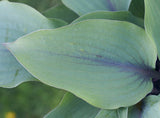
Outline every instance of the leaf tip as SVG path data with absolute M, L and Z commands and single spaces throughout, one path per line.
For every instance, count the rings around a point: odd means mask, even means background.
M 2 47 L 3 46 L 11 52 L 11 47 L 12 43 L 1 43 Z

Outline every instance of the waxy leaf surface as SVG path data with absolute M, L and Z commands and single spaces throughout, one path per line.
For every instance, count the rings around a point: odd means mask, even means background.
M 57 5 L 61 3 L 61 0 L 10 0 L 8 1 L 23 3 L 28 5 L 36 9 L 41 12 L 45 11 L 47 9 Z
M 146 98 L 145 97 L 144 103 L 143 110 L 140 118 L 160 118 L 160 94 L 159 96 L 151 95 L 149 96 Z
M 69 93 L 67 93 L 64 97 L 61 102 L 54 110 L 47 114 L 44 118 L 95 118 L 95 117 L 99 111 L 101 109 L 92 106 L 87 103 L 84 101 L 80 99 Z
M 95 118 L 128 118 L 128 108 L 118 108 L 120 109 L 110 110 L 101 109 L 98 114 L 97 114 Z
M 42 13 L 47 17 L 50 18 L 56 18 L 63 19 L 65 21 L 70 23 L 71 22 L 75 19 L 78 18 L 78 15 L 68 8 L 62 4 L 60 4 L 56 6 L 49 9 Z
M 153 86 L 150 73 L 151 73 L 155 66 L 157 52 L 153 40 L 149 39 L 143 29 L 133 24 L 127 22 L 121 21 L 115 21 L 107 20 L 98 19 L 94 20 L 88 20 L 84 21 L 74 24 L 52 30 L 43 30 L 35 32 L 29 35 L 23 37 L 15 41 L 16 42 L 6 44 L 6 45 L 21 64 L 32 74 L 41 81 L 51 86 L 67 90 L 91 104 L 98 107 L 108 109 L 112 109 L 129 106 L 134 104 L 138 102 L 143 98 L 151 91 Z
M 140 117 L 141 115 L 141 108 L 142 110 L 141 105 L 142 104 L 138 105 L 140 104 L 136 104 L 136 105 L 129 107 L 128 111 L 129 113 L 128 114 L 128 118 L 142 118 Z
M 145 27 L 147 32 L 149 36 L 155 40 L 157 46 L 158 52 L 158 56 L 160 56 L 160 12 L 159 14 L 160 10 L 160 0 L 145 0 Z
M 123 108 L 112 110 L 108 110 L 100 109 L 90 105 L 84 101 L 82 100 L 70 93 L 66 93 L 60 104 L 54 109 L 46 115 L 45 116 L 44 118 L 128 118 L 128 108 Z
M 43 16 L 38 12 L 32 8 L 26 5 L 18 3 L 14 3 L 6 1 L 1 1 L 0 4 L 0 51 L 0 87 L 14 87 L 21 83 L 25 81 L 35 80 L 16 60 L 11 54 L 2 44 L 2 43 L 15 41 L 18 38 L 26 34 L 39 29 L 50 28 L 48 29 L 54 28 L 65 25 L 66 23 L 63 21 L 55 19 L 49 20 Z
M 108 19 L 112 20 L 127 21 L 133 23 L 139 26 L 144 27 L 144 23 L 143 20 L 134 16 L 129 12 L 125 11 L 118 12 L 102 11 L 97 11 L 99 12 L 94 12 L 84 15 L 80 17 L 71 23 L 76 23 L 80 21 L 91 19 Z
M 127 11 L 129 7 L 131 0 L 62 0 L 63 3 L 68 7 L 77 13 L 77 14 L 82 15 L 87 13 L 96 11 L 100 10 L 111 11 Z
M 130 3 L 129 11 L 134 15 L 141 18 L 144 18 L 144 0 L 132 0 L 131 5 Z

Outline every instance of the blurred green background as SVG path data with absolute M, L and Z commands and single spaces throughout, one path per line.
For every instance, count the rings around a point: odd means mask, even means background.
M 57 106 L 64 94 L 64 91 L 60 90 L 54 88 L 43 84 L 39 82 L 26 82 L 28 83 L 24 83 L 15 88 L 9 89 L 4 88 L 0 88 L 0 118 L 7 118 L 8 115 L 8 118 L 14 118 L 13 114 L 17 115 L 16 116 L 16 118 L 41 118 L 47 113 L 55 107 Z

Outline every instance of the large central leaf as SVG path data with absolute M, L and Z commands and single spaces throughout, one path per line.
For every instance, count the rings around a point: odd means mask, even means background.
M 80 22 L 76 24 L 69 25 L 65 27 L 52 30 L 45 30 L 39 31 L 23 37 L 19 39 L 13 43 L 7 45 L 10 50 L 16 57 L 25 67 L 28 71 L 40 80 L 45 83 L 52 86 L 67 90 L 73 93 L 77 96 L 80 97 L 91 104 L 98 107 L 110 109 L 128 106 L 132 105 L 136 103 L 146 96 L 152 89 L 152 83 L 150 75 L 155 63 L 157 54 L 155 45 L 153 41 L 147 37 L 143 29 L 133 24 L 126 22 L 120 21 L 102 20 L 89 20 Z

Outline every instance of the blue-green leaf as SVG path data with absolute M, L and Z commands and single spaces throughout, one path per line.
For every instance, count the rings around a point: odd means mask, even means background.
M 14 3 L 6 1 L 1 1 L 0 4 L 0 44 L 0 71 L 0 87 L 14 87 L 21 83 L 25 81 L 28 81 L 35 80 L 16 60 L 11 54 L 2 44 L 2 43 L 6 42 L 10 42 L 14 41 L 18 38 L 26 34 L 39 29 L 50 28 L 48 29 L 54 28 L 65 25 L 66 23 L 63 21 L 55 19 L 49 20 L 38 12 L 32 8 L 26 5 L 18 3 Z
M 98 107 L 106 109 L 112 109 L 134 105 L 147 95 L 151 91 L 153 86 L 151 78 L 152 71 L 154 70 L 157 57 L 156 47 L 153 40 L 149 39 L 143 29 L 133 24 L 127 22 L 121 21 L 115 21 L 98 19 L 94 20 L 93 19 L 84 21 L 74 24 L 52 30 L 43 30 L 35 32 L 29 35 L 23 37 L 12 43 L 6 44 L 9 49 L 16 57 L 19 62 L 32 74 L 41 81 L 51 86 L 67 90 L 91 104 Z
M 70 23 L 71 22 L 77 18 L 78 18 L 78 15 L 68 8 L 62 4 L 60 4 L 47 10 L 43 12 L 44 15 L 49 18 L 56 18 L 63 19 L 65 21 Z
M 136 105 L 129 107 L 128 112 L 128 118 L 142 118 L 140 117 L 141 115 L 141 104 L 136 104 Z
M 132 0 L 131 5 L 130 3 L 129 11 L 134 15 L 141 18 L 144 18 L 144 0 Z
M 120 109 L 111 110 L 101 109 L 95 118 L 128 118 L 128 108 L 118 108 Z
M 100 109 L 90 105 L 84 101 L 82 100 L 70 93 L 66 93 L 63 98 L 59 105 L 54 109 L 47 114 L 44 118 L 139 118 L 139 112 L 136 111 L 138 111 L 137 106 L 135 106 L 129 107 L 129 111 L 128 112 L 128 108 L 122 108 L 111 110 L 104 109 Z
M 130 12 L 124 11 L 118 12 L 120 11 L 116 12 L 104 11 L 100 11 L 98 12 L 94 12 L 84 15 L 80 17 L 71 23 L 76 23 L 80 21 L 91 19 L 107 19 L 114 20 L 127 21 L 133 23 L 142 27 L 144 27 L 144 23 L 143 20 L 132 15 Z
M 145 97 L 143 109 L 142 111 L 141 118 L 160 118 L 160 95 L 156 96 L 155 95 L 152 95 L 148 96 L 146 99 Z
M 158 52 L 158 56 L 160 56 L 160 13 L 159 15 L 160 7 L 160 0 L 145 0 L 145 27 L 147 32 L 150 37 L 151 38 L 155 40 L 157 46 Z
M 44 118 L 95 118 L 95 117 L 99 111 L 101 109 L 99 109 L 88 104 L 84 101 L 80 99 L 69 93 L 66 93 L 66 94 L 61 102 L 54 110 L 47 114 Z
M 77 14 L 82 15 L 86 14 L 87 13 L 96 11 L 100 10 L 111 11 L 127 11 L 129 7 L 131 0 L 62 0 L 63 3 L 68 7 L 77 13 Z
M 69 93 L 66 93 L 66 94 L 59 105 L 54 109 L 46 115 L 45 116 L 44 118 L 128 118 L 128 108 L 123 108 L 112 110 L 110 110 L 100 109 L 90 105 L 84 101 Z
M 23 3 L 28 5 L 36 9 L 41 12 L 45 11 L 47 9 L 57 5 L 61 3 L 61 0 L 10 0 L 8 1 Z

